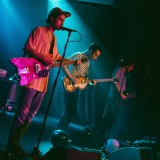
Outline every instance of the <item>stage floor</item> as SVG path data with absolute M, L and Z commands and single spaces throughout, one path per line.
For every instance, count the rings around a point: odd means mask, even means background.
M 29 153 L 33 153 L 34 147 L 38 147 L 39 150 L 42 155 L 45 155 L 52 147 L 50 140 L 51 133 L 55 130 L 58 122 L 58 119 L 51 117 L 47 117 L 46 123 L 45 126 L 39 145 L 37 144 L 40 135 L 41 129 L 44 119 L 44 115 L 38 113 L 34 118 L 31 124 L 28 128 L 28 129 L 22 138 L 20 142 L 20 143 L 25 151 Z M 98 155 L 99 157 L 102 146 L 105 142 L 103 141 L 100 142 L 99 140 L 88 135 L 84 135 L 83 131 L 84 127 L 71 123 L 69 127 L 69 134 L 68 132 L 69 138 L 73 141 L 70 143 L 70 147 L 72 147 L 77 150 L 70 155 L 72 155 L 77 154 L 75 156 L 83 154 L 83 156 L 90 156 L 94 158 Z M 0 113 L 0 150 L 2 151 L 4 150 L 6 146 L 7 138 L 12 119 L 14 115 L 14 113 L 10 112 L 5 112 L 4 114 L 1 110 Z M 159 149 L 157 148 L 155 153 L 154 151 L 154 157 L 156 157 Z M 129 152 L 125 152 L 121 155 L 127 156 Z M 76 154 L 80 149 L 80 153 Z M 132 147 L 128 149 L 132 150 Z M 125 150 L 127 148 L 124 148 L 124 152 Z M 119 153 L 117 152 L 116 156 Z M 99 138 L 101 137 L 96 137 Z M 157 160 L 156 158 L 154 159 Z
M 38 140 L 40 135 L 41 129 L 44 119 L 44 115 L 40 114 L 37 114 L 34 118 L 32 122 L 28 128 L 26 132 L 22 138 L 20 142 L 20 143 L 24 149 L 28 152 L 29 152 L 34 149 L 33 148 L 38 146 L 41 153 L 44 154 L 49 150 L 52 146 L 50 142 L 50 136 L 51 134 L 55 129 L 58 122 L 58 119 L 56 119 L 52 117 L 47 117 L 47 118 L 44 130 L 43 131 L 39 145 L 38 144 Z M 87 148 L 95 150 L 100 150 L 101 148 L 101 146 L 100 145 L 92 146 L 94 145 L 90 143 L 91 141 L 90 137 L 87 135 L 89 137 L 84 136 L 83 131 L 83 126 L 81 126 L 71 123 L 69 127 L 69 138 L 73 141 L 69 144 L 75 147 L 79 147 L 79 148 L 83 149 Z M 14 113 L 12 112 L 8 112 L 2 113 L 4 112 L 0 111 L 0 149 L 4 150 L 6 146 L 7 138 L 9 131 L 9 130 Z

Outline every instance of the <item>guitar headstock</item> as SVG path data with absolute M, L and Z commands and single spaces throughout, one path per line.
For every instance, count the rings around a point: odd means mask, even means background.
M 113 77 L 113 82 L 116 83 L 118 82 L 118 78 L 117 77 Z

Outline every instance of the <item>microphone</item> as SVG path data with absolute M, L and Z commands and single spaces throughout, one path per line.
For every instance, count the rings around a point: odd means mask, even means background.
M 78 32 L 76 30 L 70 29 L 62 26 L 62 27 L 59 29 L 63 31 L 74 32 Z

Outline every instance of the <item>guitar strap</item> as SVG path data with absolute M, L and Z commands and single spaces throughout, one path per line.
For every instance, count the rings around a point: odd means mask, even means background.
M 52 35 L 52 40 L 50 46 L 49 54 L 53 54 L 53 50 L 55 39 L 54 35 Z
M 88 66 L 87 64 L 86 69 L 87 73 L 86 71 L 86 76 L 84 77 L 88 78 L 89 76 L 89 67 L 90 63 L 88 58 L 87 56 Z

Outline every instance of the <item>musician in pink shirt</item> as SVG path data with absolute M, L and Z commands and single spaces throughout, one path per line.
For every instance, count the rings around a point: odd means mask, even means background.
M 48 76 L 46 77 L 40 78 L 32 80 L 32 81 L 24 86 L 23 89 L 21 101 L 17 111 L 14 116 L 10 130 L 9 134 L 6 148 L 5 152 L 11 157 L 23 157 L 26 153 L 22 148 L 19 143 L 19 141 L 23 135 L 25 130 L 26 130 L 40 107 L 42 101 L 46 92 L 47 88 L 48 80 Z M 45 65 L 51 65 L 55 63 L 55 61 L 61 61 L 62 57 L 59 53 L 57 47 L 57 41 L 55 36 L 54 33 L 55 30 L 60 30 L 66 18 L 70 17 L 71 15 L 69 12 L 63 11 L 59 8 L 55 7 L 57 8 L 54 8 L 49 12 L 48 17 L 46 21 L 47 22 L 47 26 L 39 26 L 33 29 L 28 38 L 24 47 L 24 52 L 27 57 L 31 58 L 31 57 L 36 59 L 40 62 Z

